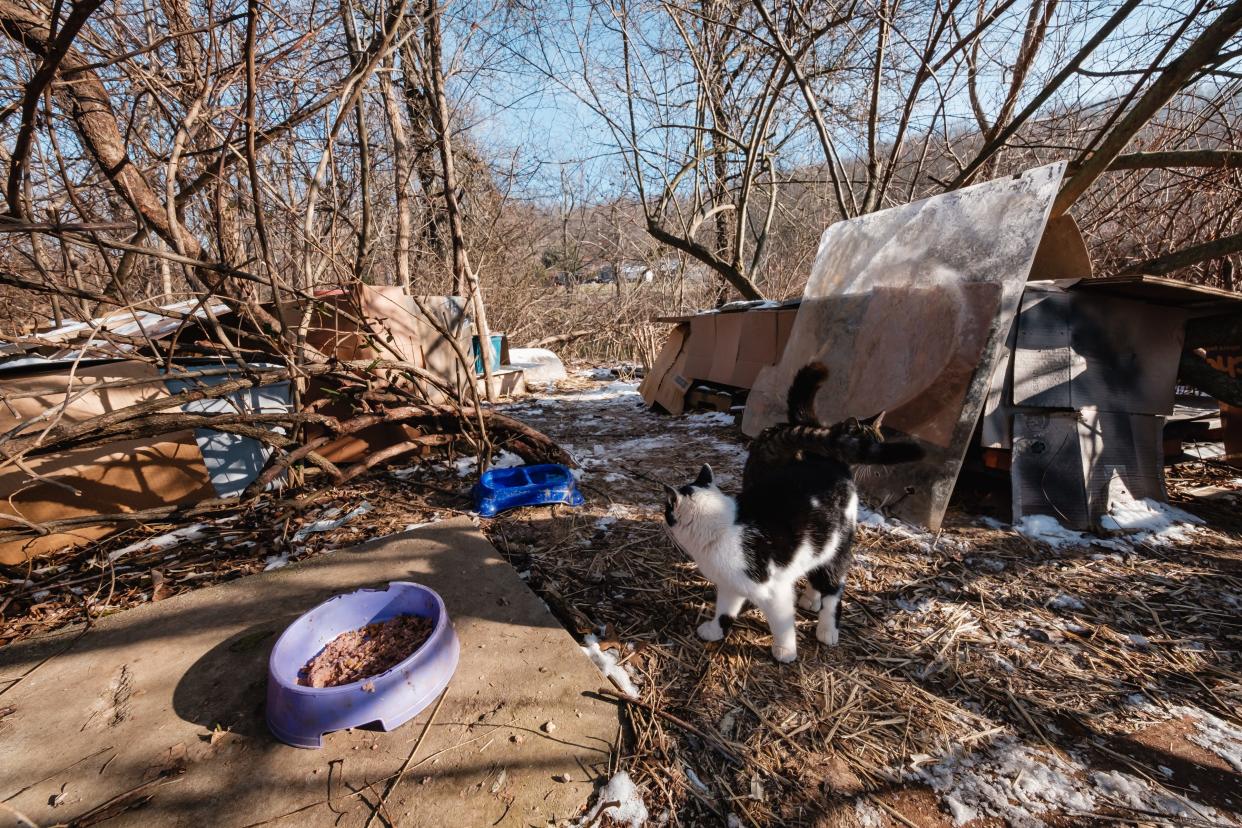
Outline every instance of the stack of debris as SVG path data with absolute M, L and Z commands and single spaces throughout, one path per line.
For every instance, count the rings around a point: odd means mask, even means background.
M 9 344 L 10 359 L 0 365 L 0 447 L 10 461 L 0 476 L 0 494 L 8 505 L 0 515 L 0 564 L 16 564 L 57 549 L 89 543 L 113 531 L 111 522 L 89 524 L 89 517 L 131 514 L 160 506 L 236 497 L 281 484 L 291 460 L 274 463 L 273 454 L 310 461 L 339 477 L 341 465 L 366 465 L 412 451 L 423 455 L 455 438 L 449 424 L 479 381 L 469 363 L 472 333 L 462 299 L 455 297 L 411 297 L 398 288 L 361 286 L 351 291 L 324 292 L 306 305 L 267 310 L 304 323 L 306 344 L 328 359 L 324 364 L 290 367 L 262 336 L 247 335 L 240 316 L 224 304 L 180 303 L 163 314 L 140 310 L 117 311 L 90 323 L 75 323 Z M 238 359 L 227 356 L 168 357 L 168 353 L 209 353 L 208 313 L 236 335 Z M 519 393 L 524 385 L 520 367 L 491 372 L 498 393 Z M 356 383 L 337 368 L 355 367 Z M 301 444 L 290 438 L 290 428 L 299 428 Z M 295 391 L 289 378 L 297 376 L 304 385 Z

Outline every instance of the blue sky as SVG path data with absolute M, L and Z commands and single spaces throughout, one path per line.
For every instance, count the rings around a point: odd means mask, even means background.
M 597 113 L 581 100 L 582 86 L 564 78 L 580 69 L 577 45 L 581 37 L 589 44 L 588 58 L 604 67 L 619 51 L 620 39 L 609 19 L 591 16 L 577 0 L 539 7 L 551 47 L 543 54 L 512 20 L 501 23 L 495 13 L 483 18 L 482 28 L 471 31 L 471 49 L 463 55 L 462 66 L 474 61 L 474 68 L 460 75 L 456 88 L 472 115 L 469 125 L 472 136 L 501 157 L 517 155 L 523 175 L 523 195 L 542 200 L 556 197 L 563 172 L 597 181 L 603 191 L 616 191 L 623 183 L 616 140 Z M 1146 4 L 1096 52 L 1085 68 L 1138 68 L 1150 60 L 1163 38 L 1150 36 L 1153 30 L 1171 34 L 1171 24 L 1194 6 L 1193 0 Z M 1068 34 L 1046 44 L 1037 61 L 1019 109 L 1039 87 L 1038 79 L 1051 76 L 1118 6 L 1121 0 L 1062 0 L 1054 21 L 1065 28 Z M 984 45 L 983 52 L 996 54 L 999 58 L 982 77 L 980 88 L 983 98 L 998 99 L 1006 85 L 1004 57 L 1013 53 L 1029 6 L 1020 0 L 1003 20 L 1001 30 Z M 1108 78 L 1075 77 L 1064 87 L 1064 98 L 1100 103 L 1128 91 L 1134 78 L 1125 75 Z M 820 162 L 819 144 L 807 125 L 784 158 L 784 163 Z M 968 98 L 959 80 L 947 104 L 947 121 L 969 128 L 975 125 Z M 863 151 L 863 133 L 846 130 L 835 136 L 844 153 Z M 594 76 L 616 112 L 624 105 L 620 90 L 608 84 L 606 76 Z M 564 68 L 563 85 L 543 76 L 531 66 L 540 62 Z M 666 19 L 657 7 L 649 6 L 652 30 Z M 477 6 L 457 6 L 461 16 L 480 13 Z M 897 99 L 885 103 L 896 107 Z

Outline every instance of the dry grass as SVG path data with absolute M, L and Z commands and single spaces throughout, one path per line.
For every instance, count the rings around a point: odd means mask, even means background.
M 666 811 L 673 825 L 701 825 L 733 815 L 747 825 L 855 825 L 854 804 L 863 796 L 895 824 L 946 824 L 930 798 L 921 815 L 901 805 L 912 774 L 954 746 L 981 748 L 1001 735 L 1055 754 L 1071 750 L 1097 767 L 1120 768 L 1158 780 L 1165 755 L 1135 750 L 1127 735 L 1165 717 L 1160 711 L 1185 704 L 1239 724 L 1242 558 L 1235 506 L 1191 505 L 1217 523 L 1188 546 L 1138 546 L 1129 554 L 1096 547 L 1055 550 L 977 521 L 978 502 L 958 502 L 941 534 L 861 528 L 843 612 L 840 647 L 817 644 L 809 614 L 799 620 L 800 661 L 783 666 L 770 659 L 766 624 L 755 610 L 744 613 L 725 642 L 704 646 L 693 630 L 711 611 L 712 588 L 665 538 L 655 478 L 681 482 L 704 460 L 712 463 L 724 489 L 738 481 L 745 447 L 719 415 L 667 418 L 644 411 L 634 396 L 609 396 L 605 382 L 576 376 L 557 399 L 529 401 L 508 411 L 566 444 L 584 464 L 587 507 L 525 509 L 483 523 L 488 536 L 573 633 L 596 633 L 639 681 L 640 704 L 624 703 L 629 733 L 618 761 L 644 787 L 653 817 Z M 1 637 L 9 641 L 260 569 L 269 556 L 289 552 L 295 560 L 466 508 L 467 480 L 442 465 L 380 474 L 343 489 L 273 502 L 216 525 L 204 541 L 108 561 L 108 553 L 168 527 L 134 530 L 88 549 L 41 561 L 39 571 L 8 572 Z M 1183 466 L 1169 482 L 1175 497 L 1204 484 L 1240 488 L 1235 473 L 1210 466 Z M 375 508 L 341 528 L 293 543 L 295 533 L 333 508 L 347 512 L 366 500 Z M 1138 817 L 1115 808 L 1062 823 Z M 1207 775 L 1196 779 L 1215 806 Z
M 1007 530 L 989 529 L 957 510 L 940 535 L 862 528 L 843 612 L 841 647 L 829 649 L 815 642 L 810 614 L 800 620 L 800 659 L 795 665 L 778 665 L 769 656 L 767 627 L 758 611 L 746 611 L 723 644 L 703 645 L 693 628 L 711 612 L 712 590 L 662 533 L 657 491 L 643 476 L 681 482 L 704 460 L 724 475 L 724 489 L 739 475 L 742 455 L 732 429 L 638 412 L 623 418 L 615 401 L 528 405 L 527 420 L 584 455 L 600 444 L 609 460 L 596 462 L 585 479 L 591 502 L 583 511 L 527 510 L 490 522 L 492 539 L 573 631 L 600 633 L 641 681 L 642 703 L 689 725 L 695 732 L 644 706 L 628 705 L 633 737 L 623 764 L 649 787 L 653 814 L 667 809 L 677 824 L 694 825 L 732 813 L 753 825 L 850 824 L 853 798 L 861 792 L 881 794 L 903 785 L 911 770 L 940 756 L 947 746 L 982 746 L 1002 733 L 1052 753 L 1072 748 L 1109 767 L 1135 768 L 1115 760 L 1116 738 L 1161 718 L 1159 707 L 1190 705 L 1238 724 L 1242 700 L 1238 655 L 1242 546 L 1225 532 L 1202 532 L 1193 547 L 1137 547 L 1131 555 L 1095 547 L 1055 551 Z M 1136 704 L 1135 693 L 1149 699 L 1156 709 Z M 1182 469 L 1198 482 L 1203 469 Z

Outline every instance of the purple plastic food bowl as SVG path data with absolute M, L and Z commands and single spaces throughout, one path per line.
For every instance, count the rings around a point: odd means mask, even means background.
M 376 723 L 384 732 L 397 728 L 426 708 L 445 689 L 457 666 L 461 647 L 440 595 L 428 588 L 413 582 L 390 582 L 386 589 L 365 589 L 332 597 L 296 619 L 277 640 L 269 659 L 266 717 L 269 729 L 280 741 L 299 748 L 321 748 L 324 733 Z M 339 634 L 402 615 L 417 615 L 435 619 L 433 633 L 415 652 L 385 672 L 352 683 L 316 689 L 297 683 L 298 672 Z

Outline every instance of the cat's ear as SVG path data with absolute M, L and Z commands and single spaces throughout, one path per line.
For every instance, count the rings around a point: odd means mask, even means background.
M 678 491 L 673 487 L 667 484 L 662 484 L 666 497 L 666 501 L 671 505 L 676 503 L 678 499 Z
M 883 410 L 876 415 L 863 421 L 866 426 L 877 430 L 881 428 L 884 418 L 886 414 L 886 410 Z
M 694 485 L 698 487 L 706 487 L 711 485 L 713 481 L 713 473 L 709 464 L 703 464 L 695 481 Z

